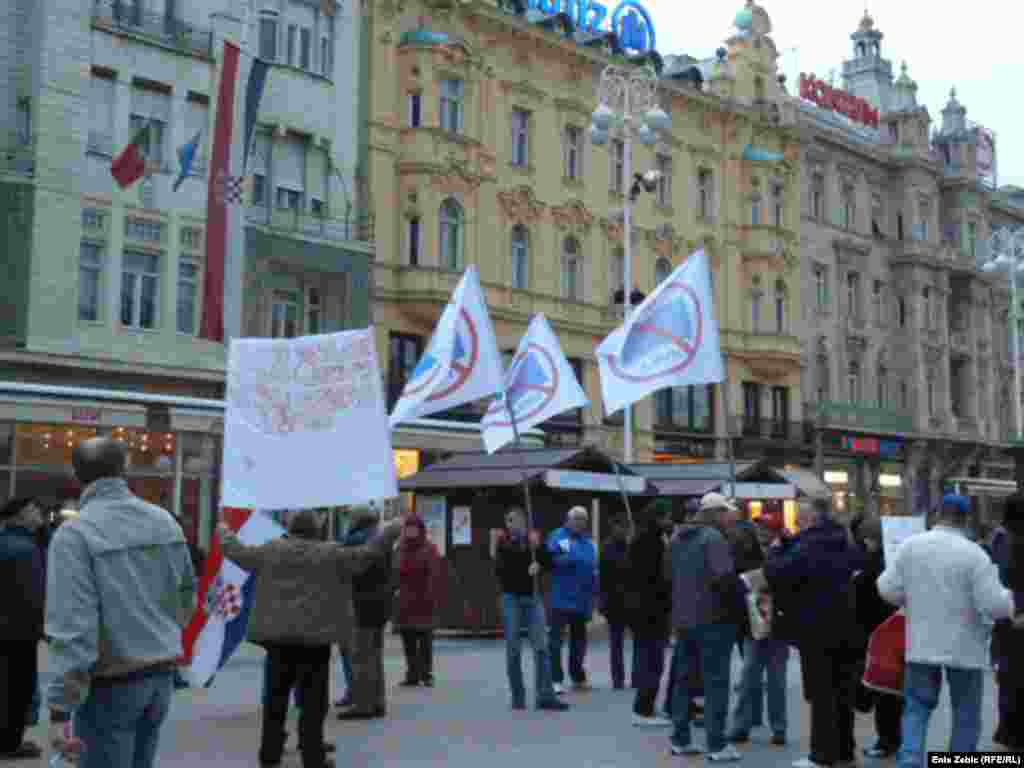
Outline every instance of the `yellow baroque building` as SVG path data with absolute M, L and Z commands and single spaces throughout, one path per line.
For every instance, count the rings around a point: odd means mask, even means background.
M 467 264 L 478 265 L 502 351 L 511 354 L 535 312 L 547 315 L 593 404 L 544 426 L 548 444 L 589 444 L 622 455 L 622 421 L 604 417 L 595 348 L 622 320 L 623 231 L 621 213 L 630 180 L 622 178 L 623 145 L 613 141 L 600 147 L 590 144 L 589 127 L 601 71 L 616 57 L 611 39 L 592 39 L 486 0 L 372 0 L 365 9 L 368 79 L 365 189 L 378 216 L 373 315 L 386 360 L 388 389 L 393 402 L 427 343 L 444 306 Z M 662 170 L 665 179 L 633 207 L 632 289 L 645 293 L 702 245 L 710 256 L 729 379 L 723 388 L 703 386 L 658 394 L 634 408 L 636 460 L 683 461 L 726 454 L 726 440 L 746 434 L 738 453 L 757 452 L 757 439 L 779 445 L 774 425 L 800 411 L 800 351 L 796 327 L 800 296 L 797 262 L 800 217 L 798 144 L 766 12 L 750 2 L 737 16 L 736 32 L 712 57 L 667 56 L 659 63 L 662 106 L 672 119 L 671 131 L 652 147 L 633 142 L 633 171 Z M 477 421 L 482 404 L 440 418 Z M 461 449 L 481 449 L 479 437 L 467 431 Z M 413 441 L 395 448 L 439 449 L 441 444 Z

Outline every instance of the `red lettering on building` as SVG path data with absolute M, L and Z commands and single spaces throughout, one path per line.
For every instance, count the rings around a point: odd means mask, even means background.
M 877 129 L 879 125 L 879 111 L 865 100 L 838 89 L 832 87 L 822 81 L 815 78 L 813 74 L 809 76 L 801 74 L 800 79 L 800 97 L 811 102 L 824 109 L 832 110 L 844 115 L 852 120 Z

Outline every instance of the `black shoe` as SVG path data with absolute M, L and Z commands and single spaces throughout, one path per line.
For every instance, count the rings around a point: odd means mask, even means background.
M 786 746 L 787 742 L 786 734 L 774 734 L 771 738 L 771 744 L 775 746 L 779 746 L 781 747 Z
M 334 703 L 335 707 L 343 709 L 346 708 L 351 707 L 353 703 L 351 697 L 346 696 L 340 699 Z
M 333 754 L 336 750 L 336 746 L 334 743 L 324 742 L 323 746 L 322 748 L 325 754 Z M 297 750 L 301 753 L 302 749 L 301 745 L 299 745 Z
M 353 708 L 349 708 L 338 713 L 337 719 L 341 721 L 354 720 L 365 720 L 372 719 L 383 716 L 383 711 L 379 710 L 366 711 Z
M 416 679 L 412 678 L 407 678 L 398 685 L 405 687 L 415 687 L 419 685 L 420 681 Z
M 613 689 L 616 690 L 624 690 L 625 686 L 624 682 L 620 681 L 616 682 L 613 682 Z
M 570 708 L 568 704 L 556 698 L 539 701 L 536 707 L 537 711 L 566 711 Z
M 430 676 L 422 680 L 422 685 L 426 687 L 434 687 L 435 682 L 433 676 Z
M 728 736 L 727 741 L 734 744 L 742 744 L 750 742 L 749 734 L 740 732 L 734 732 Z
M 30 741 L 23 741 L 17 749 L 7 752 L 0 753 L 0 760 L 10 760 L 37 759 L 43 756 L 43 750 L 37 745 Z

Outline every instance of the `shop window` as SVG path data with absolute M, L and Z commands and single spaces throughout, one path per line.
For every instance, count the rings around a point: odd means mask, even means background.
M 713 430 L 713 416 L 714 388 L 710 385 L 690 385 L 661 390 L 655 394 L 656 424 L 666 428 L 676 428 L 692 432 L 709 432 Z
M 72 451 L 79 443 L 97 436 L 97 430 L 93 428 L 50 424 L 17 424 L 16 429 L 16 453 L 18 466 L 57 467 L 70 472 Z

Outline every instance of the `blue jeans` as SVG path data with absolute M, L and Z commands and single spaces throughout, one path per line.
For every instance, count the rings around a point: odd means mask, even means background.
M 692 695 L 689 688 L 691 657 L 699 654 L 704 680 L 706 748 L 709 753 L 721 751 L 726 745 L 725 729 L 727 720 L 730 690 L 731 653 L 736 640 L 737 628 L 731 624 L 712 624 L 689 628 L 678 632 L 673 661 L 675 678 L 672 682 L 672 713 L 674 724 L 672 741 L 681 746 L 688 746 L 691 741 L 690 716 L 690 700 Z
M 86 749 L 79 768 L 151 768 L 154 764 L 157 752 L 159 731 L 168 715 L 173 691 L 173 672 L 167 671 L 141 675 L 128 681 L 111 683 L 95 682 L 84 704 L 77 710 L 74 720 L 75 735 L 83 740 Z
M 573 683 L 580 684 L 586 682 L 586 674 L 584 668 L 584 661 L 587 645 L 586 625 L 587 617 L 582 613 L 552 609 L 549 636 L 549 648 L 553 683 L 560 684 L 565 680 L 562 664 L 562 650 L 564 629 L 568 625 L 569 633 L 569 675 Z
M 927 734 L 930 717 L 937 704 L 941 690 L 943 668 L 949 685 L 952 714 L 952 729 L 948 750 L 958 752 L 972 752 L 977 750 L 981 729 L 981 714 L 983 687 L 983 672 L 979 669 L 965 669 L 907 662 L 904 686 L 904 711 L 902 723 L 902 742 L 898 756 L 898 768 L 921 768 L 925 765 Z
M 656 700 L 665 666 L 666 637 L 658 636 L 638 636 L 634 635 L 633 646 L 634 651 L 633 685 L 636 689 L 633 712 L 638 715 L 649 717 L 655 715 Z
M 785 735 L 787 728 L 786 694 L 787 684 L 787 664 L 789 656 L 788 644 L 770 638 L 759 640 L 746 638 L 744 642 L 743 666 L 740 690 L 733 715 L 733 734 L 746 735 L 758 722 L 758 718 L 765 693 L 767 694 L 767 705 L 769 721 L 773 735 Z M 767 672 L 767 685 L 763 684 Z
M 526 628 L 534 654 L 535 694 L 537 704 L 554 699 L 551 676 L 551 665 L 543 606 L 539 598 L 532 595 L 521 595 L 505 593 L 503 597 L 503 615 L 506 650 L 507 673 L 513 702 L 518 705 L 525 705 L 525 690 L 521 663 L 522 629 Z

